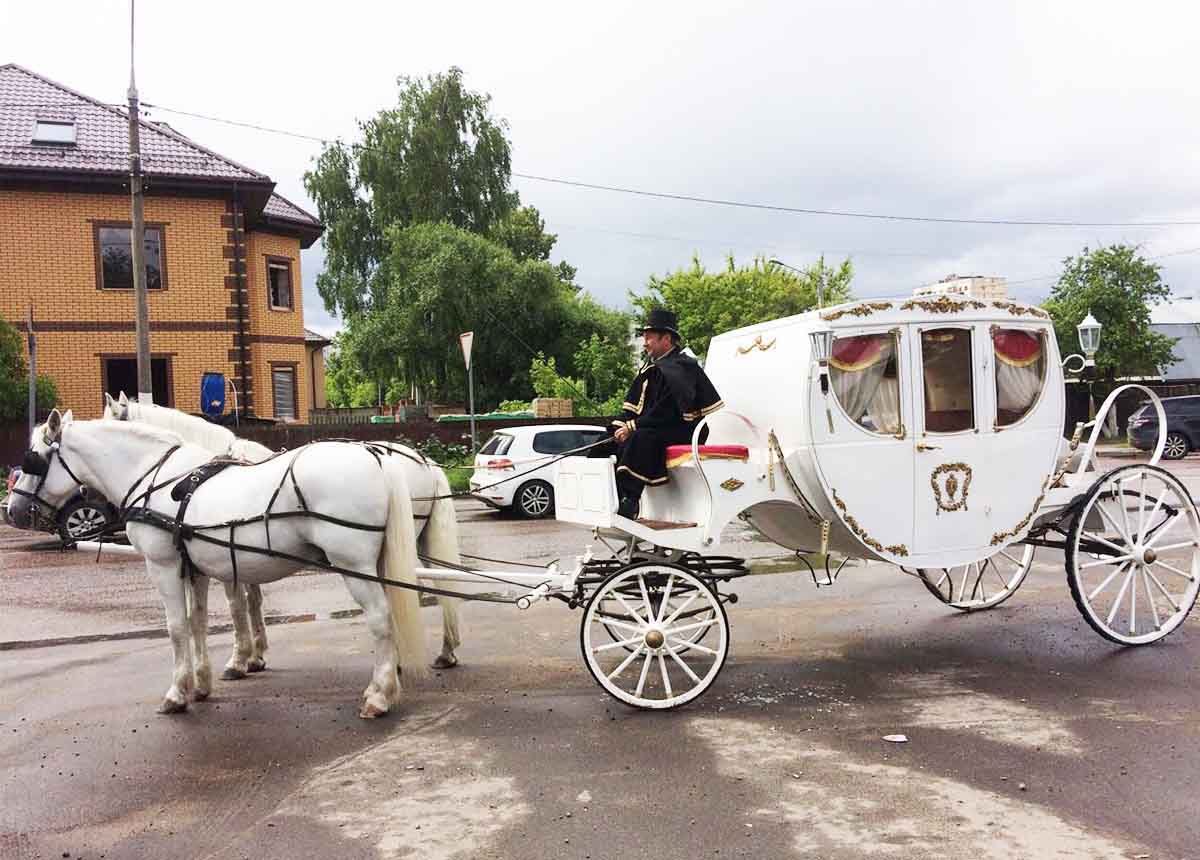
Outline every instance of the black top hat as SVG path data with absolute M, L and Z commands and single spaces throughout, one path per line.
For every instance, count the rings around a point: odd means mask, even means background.
M 668 332 L 680 337 L 677 327 L 678 323 L 676 314 L 662 307 L 657 307 L 650 310 L 643 325 L 639 329 L 639 333 L 650 331 Z

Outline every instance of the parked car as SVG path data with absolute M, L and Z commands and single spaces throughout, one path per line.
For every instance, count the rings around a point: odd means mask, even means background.
M 606 434 L 604 428 L 592 425 L 537 425 L 497 430 L 477 453 L 470 488 L 473 496 L 498 509 L 507 508 L 526 518 L 539 518 L 552 516 L 554 512 L 554 481 L 559 467 L 553 457 L 598 441 Z M 527 459 L 537 462 L 521 463 Z
M 72 545 L 79 540 L 90 539 L 117 521 L 119 517 L 116 508 L 105 498 L 94 491 L 86 491 L 82 489 L 62 506 L 54 520 L 42 518 L 35 524 L 38 529 L 57 534 L 65 545 Z M 12 498 L 12 490 L 22 473 L 20 466 L 14 466 L 10 470 L 7 482 L 8 496 L 0 507 L 0 517 L 6 523 L 11 524 L 8 514 L 8 500 Z
M 1167 423 L 1167 434 L 1163 454 L 1164 459 L 1180 459 L 1192 451 L 1200 449 L 1200 396 L 1163 397 L 1162 401 Z M 1157 443 L 1159 429 L 1157 412 L 1150 403 L 1143 405 L 1129 417 L 1127 428 L 1128 441 L 1132 446 L 1142 450 L 1152 450 Z

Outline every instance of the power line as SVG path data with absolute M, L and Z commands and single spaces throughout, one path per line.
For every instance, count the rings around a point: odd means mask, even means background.
M 730 200 L 593 183 L 517 172 L 513 172 L 512 177 L 572 187 L 660 199 L 791 214 L 905 222 L 1002 226 L 1025 226 L 1087 228 L 1114 228 L 1200 226 L 1200 221 L 1090 222 L 1057 220 L 981 219 L 906 215 L 798 207 Z M 145 107 L 208 121 L 330 145 L 339 142 L 315 135 L 311 135 L 146 103 Z M 380 149 L 353 144 L 356 149 L 387 154 Z

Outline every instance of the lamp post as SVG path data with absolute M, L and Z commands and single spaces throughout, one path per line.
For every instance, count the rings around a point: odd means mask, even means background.
M 827 417 L 827 422 L 830 434 L 835 433 L 828 401 L 829 387 L 828 366 L 831 355 L 834 336 L 832 330 L 824 329 L 811 332 L 809 336 L 811 344 L 812 356 L 818 365 L 821 390 L 825 401 L 825 409 Z
M 1089 309 L 1088 315 L 1077 325 L 1078 340 L 1085 356 L 1083 370 L 1088 382 L 1089 412 L 1088 417 L 1091 421 L 1095 416 L 1094 394 L 1093 390 L 1095 375 L 1095 363 L 1094 358 L 1099 346 L 1102 326 L 1092 315 Z
M 817 300 L 817 309 L 823 308 L 824 269 L 823 259 L 822 257 L 820 274 L 816 284 Z M 804 271 L 784 263 L 776 258 L 770 258 L 767 263 L 779 266 L 794 272 L 800 275 L 806 275 Z

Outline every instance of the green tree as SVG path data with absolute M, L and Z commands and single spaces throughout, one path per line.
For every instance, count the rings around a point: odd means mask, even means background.
M 631 301 L 643 314 L 654 306 L 666 306 L 677 314 L 682 341 L 700 355 L 706 354 L 711 338 L 727 330 L 804 312 L 816 307 L 817 285 L 822 285 L 825 305 L 829 305 L 849 299 L 853 268 L 849 258 L 835 267 L 828 266 L 822 256 L 799 275 L 756 256 L 751 266 L 738 267 L 730 254 L 725 270 L 708 272 L 695 255 L 690 268 L 678 270 L 663 277 L 652 276 L 642 294 L 630 294 Z
M 28 374 L 20 333 L 6 321 L 0 319 L 0 422 L 15 422 L 28 420 Z M 52 408 L 57 404 L 57 392 L 55 384 L 49 376 L 38 375 L 36 401 L 39 413 Z
M 519 205 L 516 193 L 510 190 L 511 149 L 505 121 L 490 115 L 490 96 L 466 89 L 461 69 L 452 68 L 445 73 L 422 78 L 399 77 L 400 92 L 397 105 L 360 124 L 362 144 L 346 145 L 341 142 L 325 147 L 314 168 L 304 175 L 305 186 L 325 224 L 326 268 L 318 278 L 318 289 L 329 311 L 347 317 L 368 309 L 369 288 L 390 249 L 388 234 L 393 228 L 426 222 L 444 222 L 483 235 Z
M 544 222 L 538 210 L 532 206 L 521 206 L 505 215 L 493 224 L 488 233 L 489 237 L 507 247 L 517 261 L 532 260 L 547 261 L 557 239 L 557 235 L 546 233 Z
M 1176 340 L 1150 329 L 1150 307 L 1168 298 L 1171 290 L 1160 278 L 1160 267 L 1145 260 L 1132 245 L 1115 244 L 1092 250 L 1085 246 L 1080 255 L 1064 259 L 1064 269 L 1044 306 L 1052 317 L 1060 352 L 1063 356 L 1081 351 L 1076 327 L 1089 312 L 1103 325 L 1100 348 L 1095 358 L 1097 377 L 1108 379 L 1123 376 L 1152 374 L 1176 361 L 1172 348 Z

